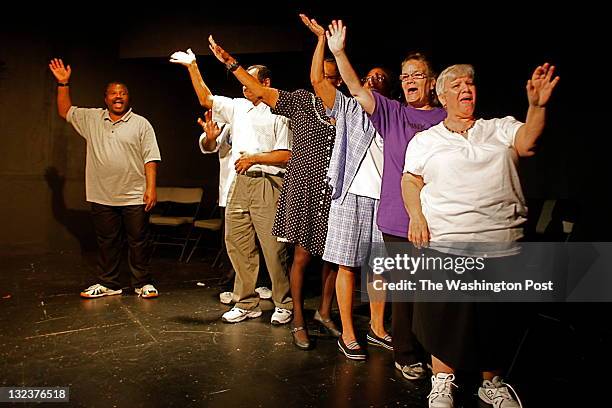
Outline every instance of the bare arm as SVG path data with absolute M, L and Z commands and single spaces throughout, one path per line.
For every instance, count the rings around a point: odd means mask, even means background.
M 248 90 L 254 94 L 256 98 L 260 100 L 272 108 L 275 107 L 279 97 L 279 91 L 259 82 L 259 80 L 250 75 L 245 69 L 240 66 L 232 72 L 240 83 L 245 86 Z M 233 57 L 214 41 L 212 34 L 209 38 L 209 47 L 218 60 L 227 66 L 229 66 L 235 63 L 236 59 Z
M 213 94 L 205 83 L 198 68 L 195 56 L 191 49 L 186 50 L 188 51 L 177 51 L 171 55 L 170 62 L 180 64 L 186 67 L 188 70 L 192 84 L 201 106 L 206 109 L 211 109 L 213 105 Z
M 419 176 L 409 173 L 404 173 L 401 182 L 402 195 L 405 207 L 408 213 L 410 221 L 409 220 L 408 240 L 414 244 L 417 248 L 428 245 L 430 235 L 427 222 L 422 212 L 422 208 L 420 198 L 420 193 L 424 185 L 423 178 Z
M 520 127 L 515 138 L 514 146 L 519 156 L 524 157 L 534 156 L 537 141 L 544 129 L 546 118 L 546 105 L 549 100 L 553 90 L 559 80 L 558 76 L 552 79 L 555 67 L 546 63 L 542 66 L 538 66 L 534 72 L 526 87 L 529 102 L 529 106 L 527 114 L 526 123 Z
M 287 150 L 274 150 L 276 151 L 253 154 L 242 154 L 240 158 L 235 163 L 235 169 L 238 174 L 243 174 L 252 166 L 256 164 L 278 166 L 285 167 L 291 156 L 291 151 Z
M 152 161 L 145 164 L 146 186 L 146 190 L 143 199 L 145 203 L 145 211 L 147 212 L 151 210 L 156 204 L 157 200 L 156 187 L 157 161 Z
M 359 78 L 349 61 L 345 51 L 346 26 L 344 26 L 341 20 L 338 21 L 334 20 L 326 33 L 329 48 L 336 60 L 340 74 L 351 94 L 368 114 L 373 114 L 375 107 L 375 100 L 372 91 L 363 87 Z
M 60 59 L 54 59 L 49 62 L 49 67 L 54 76 L 59 84 L 68 84 L 71 74 L 71 69 L 69 65 L 64 67 L 63 61 Z M 57 86 L 57 107 L 59 116 L 65 119 L 69 110 L 72 105 L 69 89 L 69 86 Z
M 325 30 L 317 23 L 315 19 L 310 19 L 303 14 L 299 14 L 302 21 L 317 37 L 318 42 L 314 51 L 311 66 L 310 79 L 316 94 L 321 98 L 325 106 L 331 109 L 334 106 L 336 93 L 336 89 L 330 82 L 325 79 L 324 72 L 324 59 L 326 39 L 325 34 Z

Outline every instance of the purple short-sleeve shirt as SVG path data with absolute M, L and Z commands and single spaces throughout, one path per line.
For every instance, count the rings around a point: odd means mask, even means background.
M 446 116 L 446 111 L 438 107 L 431 110 L 420 110 L 385 97 L 373 91 L 376 103 L 374 111 L 370 117 L 371 122 L 384 140 L 384 162 L 380 202 L 379 204 L 377 224 L 383 233 L 406 238 L 408 230 L 408 215 L 405 209 L 401 192 L 401 180 L 404 166 L 406 147 L 415 134 L 441 122 Z

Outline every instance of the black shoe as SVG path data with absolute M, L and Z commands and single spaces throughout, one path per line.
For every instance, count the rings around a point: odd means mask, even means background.
M 393 351 L 392 338 L 391 336 L 387 334 L 384 338 L 381 338 L 376 335 L 373 331 L 371 327 L 370 328 L 366 336 L 369 344 L 376 346 L 385 348 L 389 350 Z
M 321 316 L 318 310 L 315 313 L 314 318 L 320 325 L 319 330 L 321 334 L 326 334 L 333 337 L 337 338 L 341 336 L 341 333 L 331 319 L 324 320 Z
M 338 345 L 341 352 L 348 358 L 354 360 L 366 360 L 366 353 L 364 349 L 360 347 L 358 343 L 355 340 L 347 345 L 344 342 L 341 336 L 338 339 Z M 360 348 L 349 348 L 349 346 L 353 347 L 356 345 Z
M 293 343 L 298 349 L 303 350 L 309 350 L 311 347 L 311 343 L 309 339 L 305 340 L 306 341 L 301 341 L 297 339 L 296 333 L 300 331 L 305 331 L 307 335 L 307 331 L 305 327 L 301 326 L 298 327 L 295 327 L 290 330 L 292 331 L 290 331 L 292 335 Z

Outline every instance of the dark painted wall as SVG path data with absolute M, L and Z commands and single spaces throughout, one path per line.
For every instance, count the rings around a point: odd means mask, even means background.
M 0 234 L 0 247 L 4 252 L 90 248 L 94 246 L 84 191 L 85 142 L 56 113 L 54 81 L 46 65 L 53 56 L 63 57 L 73 68 L 71 91 L 74 103 L 80 106 L 103 106 L 103 87 L 108 80 L 121 79 L 129 85 L 134 110 L 149 119 L 155 128 L 163 159 L 159 169 L 158 185 L 205 186 L 207 206 L 213 207 L 217 194 L 218 166 L 217 157 L 201 155 L 195 141 L 201 130 L 194 120 L 202 113 L 184 68 L 166 62 L 173 50 L 192 47 L 199 56 L 200 68 L 214 93 L 240 97 L 240 86 L 207 51 L 206 37 L 209 32 L 230 51 L 236 51 L 243 64 L 266 63 L 273 69 L 273 86 L 290 90 L 309 86 L 308 74 L 314 39 L 297 18 L 298 8 L 291 3 L 268 12 L 257 4 L 239 14 L 229 8 L 214 10 L 203 8 L 148 9 L 128 8 L 120 16 L 73 9 L 64 25 L 46 18 L 45 13 L 55 14 L 52 9 L 17 16 L 0 30 L 0 186 L 0 213 L 6 216 Z M 520 25 L 525 21 L 521 10 L 495 15 L 494 19 L 474 20 L 463 14 L 434 15 L 419 22 L 420 9 L 363 9 L 351 12 L 341 7 L 309 7 L 304 9 L 326 23 L 333 17 L 343 17 L 348 25 L 348 52 L 358 70 L 364 72 L 373 65 L 387 65 L 398 75 L 402 55 L 411 50 L 424 50 L 432 54 L 439 70 L 452 63 L 467 62 L 475 64 L 477 75 L 479 112 L 486 117 L 513 115 L 524 121 L 527 104 L 524 86 L 534 67 L 547 60 L 557 64 L 563 79 L 550 106 L 549 124 L 538 156 L 522 164 L 526 196 L 536 198 L 558 198 L 578 195 L 583 181 L 573 178 L 569 165 L 582 149 L 582 159 L 589 154 L 571 132 L 568 122 L 572 113 L 565 97 L 573 59 L 567 57 L 568 34 L 564 18 L 541 21 L 536 33 Z

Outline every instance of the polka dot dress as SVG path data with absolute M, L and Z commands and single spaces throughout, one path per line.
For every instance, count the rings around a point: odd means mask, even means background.
M 275 218 L 272 234 L 293 243 L 299 244 L 314 255 L 321 256 L 324 250 L 327 232 L 328 218 L 331 201 L 331 188 L 327 182 L 327 174 L 335 137 L 335 127 L 330 123 L 321 100 L 313 94 L 305 90 L 298 90 L 294 92 L 279 91 L 279 98 L 273 113 L 290 118 L 293 135 L 292 155 L 287 168 Z

